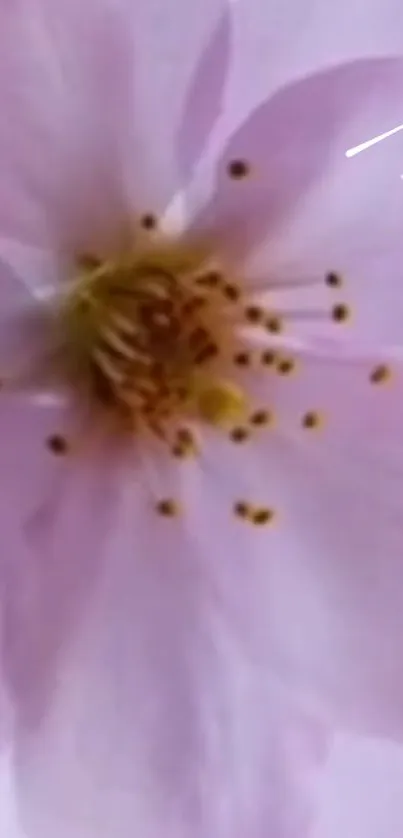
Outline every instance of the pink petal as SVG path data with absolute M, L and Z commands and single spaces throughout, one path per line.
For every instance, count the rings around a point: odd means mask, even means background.
M 161 213 L 200 154 L 219 112 L 229 55 L 229 15 L 222 0 L 211 0 L 198 11 L 185 2 L 174 18 L 159 0 L 140 6 L 124 0 L 82 3 L 76 0 L 67 4 L 38 0 L 34 4 L 21 0 L 11 8 L 4 8 L 0 14 L 1 43 L 0 70 L 3 111 L 7 117 L 0 144 L 0 224 L 7 233 L 40 244 L 56 243 L 73 248 L 112 243 L 130 232 L 134 214 Z
M 383 57 L 401 54 L 403 43 L 403 10 L 398 0 L 341 0 L 337 3 L 324 4 L 316 0 L 302 0 L 297 4 L 291 0 L 271 0 L 270 5 L 264 0 L 232 3 L 234 23 L 234 49 L 229 104 L 231 112 L 237 121 L 244 118 L 245 111 L 283 85 L 326 68 L 361 58 Z
M 168 200 L 181 188 L 202 151 L 220 111 L 229 60 L 230 16 L 225 0 L 206 0 L 201 4 L 190 4 L 184 0 L 175 3 L 175 11 L 162 0 L 152 0 L 146 3 L 133 4 L 134 39 L 136 62 L 136 118 L 134 130 L 142 151 L 141 160 L 134 158 L 131 144 L 129 148 L 131 163 L 128 161 L 128 178 L 135 196 L 138 191 L 138 180 L 145 165 L 148 180 L 154 179 Z M 150 207 L 144 206 L 143 211 L 160 212 L 152 191 L 149 195 Z
M 134 103 L 130 4 L 120 1 L 113 6 L 106 0 L 90 0 L 84 5 L 76 0 L 69 3 L 19 0 L 13 4 L 3 4 L 0 14 L 0 81 L 3 113 L 5 117 L 0 144 L 0 225 L 9 235 L 40 244 L 55 243 L 78 247 L 85 239 L 87 243 L 128 217 L 122 186 L 123 166 L 121 144 L 131 122 Z
M 15 240 L 0 236 L 0 357 L 1 361 L 0 378 L 2 382 L 13 383 L 22 378 L 26 378 L 49 350 L 47 338 L 49 331 L 49 321 L 47 307 L 57 284 L 63 279 L 63 266 L 54 255 L 36 247 L 22 244 Z
M 238 581 L 243 594 L 232 591 L 235 612 L 243 616 L 256 657 L 267 655 L 297 690 L 307 695 L 332 723 L 373 734 L 401 736 L 403 731 L 403 677 L 399 663 L 403 632 L 402 558 L 403 540 L 403 357 L 357 356 L 299 354 L 291 349 L 286 357 L 296 359 L 296 369 L 288 375 L 257 370 L 252 382 L 252 407 L 272 411 L 272 424 L 258 431 L 243 445 L 232 446 L 232 458 L 217 447 L 208 453 L 208 466 L 230 491 L 247 501 L 275 509 L 277 517 L 266 532 L 260 582 L 254 575 Z M 373 384 L 369 378 L 380 365 L 390 364 L 390 380 Z M 254 605 L 254 619 L 248 621 L 242 608 L 246 596 Z M 209 555 L 207 520 L 200 526 L 205 554 Z M 320 422 L 317 428 L 305 427 L 305 417 L 317 412 Z M 253 530 L 249 538 L 258 541 L 263 532 Z M 220 578 L 228 565 L 214 569 Z M 231 554 L 229 542 L 225 554 Z
M 14 556 L 7 573 L 5 661 L 17 713 L 16 756 L 18 814 L 29 837 L 131 838 L 134 826 L 149 838 L 248 835 L 259 837 L 268 831 L 276 838 L 299 838 L 308 834 L 314 800 L 317 768 L 322 759 L 323 729 L 276 675 L 255 666 L 224 603 L 220 603 L 211 566 L 212 555 L 204 556 L 192 522 L 199 498 L 188 496 L 187 477 L 155 455 L 141 466 L 137 456 L 127 453 L 120 491 L 97 469 L 74 480 L 72 472 L 60 481 L 46 512 L 30 526 L 26 565 L 20 570 Z M 189 497 L 189 514 L 175 520 L 158 518 L 153 503 L 169 491 L 184 502 Z M 246 541 L 232 551 L 235 567 L 246 561 Z M 215 485 L 197 465 L 195 471 L 207 489 Z
M 403 831 L 403 807 L 401 790 L 403 782 L 403 750 L 401 745 L 386 741 L 345 736 L 337 736 L 321 781 L 322 787 L 319 802 L 316 827 L 311 838 L 337 838 L 352 835 L 356 838 L 400 838 Z
M 185 100 L 183 113 L 177 137 L 177 152 L 181 168 L 179 182 L 186 183 L 194 167 L 208 142 L 211 131 L 223 110 L 225 86 L 229 69 L 229 62 L 232 58 L 231 47 L 231 21 L 228 8 L 226 7 L 211 40 L 203 54 L 194 74 Z
M 6 551 L 2 559 L 2 630 L 1 634 L 3 667 L 19 723 L 25 728 L 37 723 L 46 710 L 55 675 L 55 663 L 74 628 L 78 626 L 80 615 L 102 566 L 111 521 L 114 517 L 117 499 L 114 495 L 117 469 L 111 467 L 107 450 L 100 456 L 91 451 L 78 453 L 82 444 L 78 429 L 72 425 L 67 410 L 56 403 L 40 406 L 38 397 L 11 397 L 4 394 L 1 398 L 1 427 L 0 466 L 2 474 L 8 476 L 0 507 L 1 522 L 11 531 Z M 49 450 L 48 441 L 56 436 L 67 439 L 68 450 L 64 457 Z M 89 498 L 96 526 L 86 529 Z M 14 510 L 14 535 L 8 523 L 9 507 Z
M 398 134 L 351 159 L 345 158 L 345 152 L 359 143 L 399 124 L 401 107 L 400 94 L 403 81 L 403 61 L 396 59 L 355 62 L 309 78 L 284 89 L 257 109 L 231 138 L 219 162 L 215 195 L 195 223 L 202 229 L 218 229 L 218 242 L 239 259 L 248 254 L 246 274 L 251 286 L 271 290 L 272 284 L 288 294 L 282 302 L 270 296 L 272 307 L 284 306 L 286 327 L 298 332 L 329 331 L 331 300 L 327 311 L 323 306 L 324 278 L 329 271 L 340 271 L 344 277 L 344 287 L 331 293 L 335 305 L 340 301 L 349 305 L 352 313 L 347 330 L 349 334 L 387 338 L 392 342 L 402 336 L 403 298 L 400 292 L 399 266 L 403 255 L 400 222 L 402 198 L 401 161 L 402 135 Z M 251 165 L 250 176 L 240 180 L 229 179 L 226 169 L 229 160 L 244 159 Z M 306 288 L 293 288 L 293 281 L 305 281 Z

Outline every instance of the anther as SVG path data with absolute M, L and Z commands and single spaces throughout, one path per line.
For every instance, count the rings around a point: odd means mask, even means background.
M 178 514 L 179 510 L 178 505 L 171 499 L 165 499 L 158 502 L 156 506 L 156 511 L 161 515 L 165 517 L 174 517 Z
M 239 180 L 245 178 L 249 173 L 250 169 L 248 164 L 245 160 L 241 159 L 234 159 L 228 164 L 227 171 L 228 175 L 233 179 Z
M 55 434 L 49 437 L 46 441 L 46 445 L 52 453 L 59 456 L 64 455 L 68 452 L 68 444 L 66 439 L 63 435 Z
M 346 321 L 349 317 L 350 313 L 348 306 L 341 303 L 334 306 L 332 310 L 332 319 L 336 322 L 342 322 Z
M 390 377 L 391 373 L 389 367 L 383 364 L 382 364 L 375 367 L 372 371 L 370 375 L 370 381 L 374 384 L 378 384 L 386 382 Z
M 252 522 L 256 525 L 263 525 L 268 523 L 272 521 L 274 517 L 274 513 L 273 510 L 266 508 L 261 508 L 253 512 L 252 518 Z

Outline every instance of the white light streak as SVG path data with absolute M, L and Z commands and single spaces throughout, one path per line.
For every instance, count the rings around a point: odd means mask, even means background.
M 349 149 L 345 153 L 346 158 L 350 158 L 367 149 L 378 143 L 383 140 L 397 133 L 403 129 L 403 124 L 402 124 L 384 133 L 377 136 L 358 145 Z

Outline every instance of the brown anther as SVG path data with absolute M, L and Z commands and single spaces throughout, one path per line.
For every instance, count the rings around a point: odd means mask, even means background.
M 307 429 L 314 429 L 318 427 L 320 423 L 320 417 L 318 413 L 314 411 L 307 411 L 302 418 L 302 426 Z
M 231 430 L 230 436 L 231 440 L 236 443 L 240 443 L 246 441 L 249 435 L 247 430 L 242 427 L 236 427 Z
M 150 213 L 146 213 L 141 217 L 140 222 L 141 226 L 145 229 L 155 229 L 157 225 L 157 220 L 156 216 Z
M 240 297 L 240 292 L 239 288 L 235 285 L 231 283 L 226 283 L 222 290 L 224 295 L 229 301 L 234 302 L 238 301 Z
M 177 504 L 171 499 L 166 499 L 159 501 L 156 505 L 156 511 L 161 515 L 167 517 L 175 517 L 178 513 L 179 510 Z
M 256 324 L 261 323 L 264 317 L 264 312 L 260 307 L 256 306 L 250 306 L 246 308 L 245 313 L 246 319 L 250 322 Z
M 192 314 L 199 310 L 205 306 L 207 301 L 204 297 L 200 296 L 194 296 L 193 298 L 184 304 L 181 310 L 182 314 L 187 315 Z
M 252 522 L 256 525 L 263 525 L 268 523 L 272 521 L 274 517 L 274 513 L 273 510 L 266 508 L 260 508 L 253 512 L 252 518 Z
M 250 417 L 250 421 L 252 425 L 259 426 L 264 426 L 268 424 L 270 420 L 270 414 L 265 410 L 256 410 Z
M 349 318 L 350 312 L 348 306 L 341 303 L 334 306 L 332 310 L 332 319 L 336 322 L 345 322 Z
M 199 285 L 210 288 L 215 288 L 219 286 L 221 282 L 222 278 L 221 274 L 217 271 L 211 271 L 201 276 L 197 277 L 196 282 Z
M 188 453 L 186 447 L 178 444 L 178 445 L 173 446 L 172 450 L 172 454 L 177 458 L 181 458 L 182 459 L 186 457 Z
M 210 336 L 208 331 L 204 327 L 198 326 L 193 330 L 189 336 L 188 343 L 190 348 L 194 349 L 198 349 L 209 340 Z
M 250 505 L 243 501 L 239 501 L 234 504 L 233 510 L 236 516 L 244 519 L 250 517 L 251 513 L 251 509 Z
M 178 458 L 186 458 L 196 453 L 196 442 L 190 430 L 186 428 L 180 428 L 176 435 L 176 442 L 172 449 L 173 455 Z
M 331 271 L 326 274 L 325 279 L 326 284 L 330 287 L 337 288 L 341 286 L 342 284 L 342 279 L 340 274 L 334 271 Z
M 371 383 L 375 384 L 384 383 L 390 378 L 391 374 L 390 368 L 384 364 L 380 364 L 373 369 L 370 375 L 370 379 Z
M 262 353 L 261 357 L 261 361 L 263 365 L 269 366 L 273 365 L 276 359 L 276 354 L 271 350 L 266 350 Z
M 58 456 L 65 455 L 68 451 L 68 443 L 65 437 L 58 434 L 54 434 L 49 437 L 46 441 L 46 445 L 52 453 Z
M 209 343 L 199 351 L 196 355 L 194 360 L 196 364 L 200 365 L 208 360 L 210 360 L 218 355 L 219 351 L 217 345 L 213 343 Z
M 243 179 L 249 174 L 250 170 L 249 164 L 245 160 L 241 159 L 234 159 L 227 165 L 227 172 L 229 176 L 233 179 Z
M 250 357 L 249 353 L 245 352 L 239 352 L 235 354 L 233 359 L 235 364 L 239 366 L 249 366 L 250 362 Z
M 281 321 L 279 317 L 273 315 L 267 319 L 266 324 L 266 329 L 271 333 L 276 334 L 280 333 L 282 329 L 282 325 Z
M 294 370 L 295 366 L 295 362 L 291 359 L 283 359 L 278 362 L 277 366 L 277 370 L 279 374 L 284 375 L 288 375 Z

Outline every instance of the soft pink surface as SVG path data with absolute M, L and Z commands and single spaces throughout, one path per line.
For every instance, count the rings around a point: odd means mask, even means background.
M 289 377 L 260 367 L 243 377 L 255 406 L 274 410 L 275 423 L 244 446 L 235 446 L 213 430 L 201 430 L 201 457 L 178 465 L 157 448 L 146 451 L 136 443 L 122 452 L 97 437 L 86 456 L 52 457 L 43 442 L 52 433 L 74 434 L 78 427 L 68 397 L 31 388 L 0 395 L 1 649 L 1 726 L 6 764 L 2 794 L 11 803 L 19 838 L 335 838 L 400 838 L 403 816 L 402 783 L 403 689 L 403 345 L 401 133 L 350 160 L 345 150 L 400 123 L 403 69 L 400 3 L 357 0 L 335 4 L 254 0 L 163 3 L 122 0 L 18 0 L 0 3 L 0 98 L 3 116 L 0 137 L 0 349 L 4 375 L 26 369 L 42 352 L 47 299 L 66 275 L 66 255 L 79 246 L 118 244 L 141 212 L 162 212 L 182 188 L 186 227 L 214 230 L 228 258 L 242 258 L 252 298 L 267 301 L 284 319 L 284 333 L 276 340 L 282 353 L 297 360 Z M 244 498 L 277 510 L 272 527 L 252 529 L 232 516 L 233 502 Z M 174 495 L 185 510 L 176 520 L 159 519 L 152 508 L 156 498 Z M 229 159 L 250 159 L 251 178 L 231 183 L 224 173 Z M 390 364 L 391 380 L 374 387 L 368 377 L 379 363 Z M 342 270 L 345 285 L 339 290 L 327 289 L 322 278 L 328 269 Z M 329 309 L 339 301 L 352 307 L 346 324 L 332 323 Z M 303 430 L 301 416 L 315 409 L 324 419 L 319 430 Z M 359 821 L 363 788 L 369 788 L 373 817 Z M 269 341 L 262 335 L 252 343 L 257 352 Z

